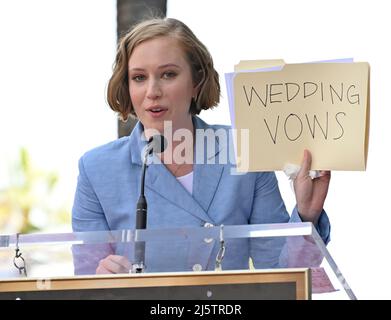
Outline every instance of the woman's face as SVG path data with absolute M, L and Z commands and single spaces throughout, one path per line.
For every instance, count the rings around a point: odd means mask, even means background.
M 192 124 L 191 115 L 189 109 L 192 97 L 196 95 L 197 91 L 193 83 L 192 77 L 191 68 L 185 57 L 185 53 L 180 46 L 176 38 L 165 36 L 149 40 L 143 42 L 135 48 L 128 62 L 129 90 L 132 103 L 137 116 L 146 129 L 156 129 L 163 134 L 163 129 L 164 121 L 172 121 L 172 126 L 173 130 L 184 128 L 192 130 Z

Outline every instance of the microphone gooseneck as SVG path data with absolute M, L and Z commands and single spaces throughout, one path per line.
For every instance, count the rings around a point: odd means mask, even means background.
M 138 234 L 137 230 L 146 229 L 147 223 L 147 203 L 146 198 L 144 193 L 145 187 L 145 178 L 147 166 L 147 160 L 148 156 L 154 153 L 161 153 L 166 149 L 167 145 L 167 141 L 164 136 L 160 135 L 156 135 L 151 137 L 148 141 L 144 156 L 144 160 L 142 166 L 141 172 L 140 191 L 140 195 L 137 203 L 136 210 L 136 222 L 135 229 L 136 227 L 135 248 L 135 262 L 132 267 L 132 272 L 137 273 L 142 273 L 145 267 L 144 263 L 145 257 L 145 241 L 138 241 Z

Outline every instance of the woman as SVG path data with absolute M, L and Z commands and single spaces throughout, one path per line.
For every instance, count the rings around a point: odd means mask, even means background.
M 213 132 L 229 131 L 229 127 L 208 125 L 195 115 L 218 104 L 220 93 L 219 79 L 209 52 L 186 25 L 176 19 L 155 19 L 141 22 L 123 37 L 119 45 L 113 74 L 108 87 L 108 103 L 124 119 L 134 115 L 139 121 L 130 136 L 122 138 L 88 152 L 80 159 L 78 183 L 73 210 L 73 231 L 89 231 L 131 229 L 135 227 L 135 209 L 140 187 L 140 173 L 143 155 L 142 151 L 153 132 L 158 132 L 166 136 L 169 146 L 159 157 L 160 164 L 151 165 L 148 169 L 146 180 L 146 197 L 148 201 L 148 228 L 157 228 L 191 226 L 274 223 L 312 221 L 325 242 L 329 241 L 329 222 L 323 207 L 330 180 L 330 172 L 322 172 L 320 177 L 313 180 L 307 175 L 311 165 L 311 154 L 305 150 L 301 170 L 295 181 L 296 206 L 291 216 L 287 213 L 273 172 L 249 173 L 242 175 L 231 175 L 232 164 L 219 162 L 218 155 L 230 153 L 229 143 L 216 138 L 213 152 L 200 153 L 206 150 L 204 143 L 196 134 L 201 130 Z M 213 269 L 213 261 L 218 248 L 213 244 L 203 243 L 199 247 L 179 246 L 167 249 L 167 245 L 152 244 L 147 249 L 146 265 L 149 270 L 162 271 L 187 270 L 196 267 L 200 269 Z M 274 244 L 257 241 L 249 242 L 245 239 L 227 244 L 227 253 L 222 265 L 226 269 L 247 269 L 250 256 L 256 267 L 272 267 L 278 265 L 278 253 L 265 254 Z M 132 254 L 117 250 L 102 251 L 94 266 L 96 273 L 115 273 L 128 272 L 131 267 Z

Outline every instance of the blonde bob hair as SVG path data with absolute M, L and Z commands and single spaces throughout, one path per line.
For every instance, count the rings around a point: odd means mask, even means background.
M 177 39 L 184 52 L 191 69 L 194 84 L 199 86 L 198 94 L 190 106 L 189 112 L 194 115 L 200 113 L 202 109 L 206 110 L 217 105 L 220 98 L 220 87 L 218 74 L 214 68 L 212 58 L 209 52 L 203 43 L 199 41 L 190 29 L 181 21 L 171 18 L 160 19 L 159 17 L 141 22 L 135 26 L 121 38 L 118 47 L 112 75 L 108 85 L 107 96 L 107 100 L 112 110 L 116 111 L 121 119 L 125 121 L 131 116 L 136 117 L 136 115 L 130 98 L 128 76 L 128 62 L 135 48 L 141 43 L 148 40 L 163 36 L 169 36 Z

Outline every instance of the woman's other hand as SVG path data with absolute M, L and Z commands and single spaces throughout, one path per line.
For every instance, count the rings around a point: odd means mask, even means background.
M 100 261 L 98 266 L 96 270 L 96 274 L 110 274 L 129 273 L 129 270 L 130 272 L 132 266 L 130 262 L 126 257 L 118 255 L 110 255 L 105 258 L 101 260 Z
M 294 182 L 294 187 L 298 211 L 303 221 L 309 221 L 316 225 L 322 211 L 327 194 L 331 176 L 330 171 L 320 171 L 320 176 L 313 179 L 309 176 L 309 170 L 310 172 L 312 158 L 311 154 L 308 150 L 304 150 L 304 154 L 301 168 Z

